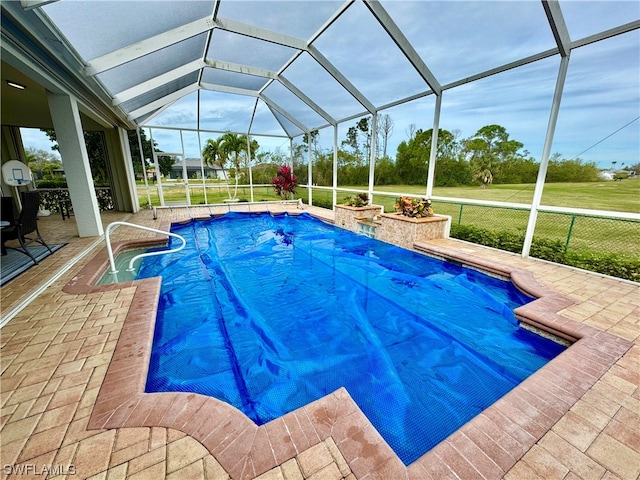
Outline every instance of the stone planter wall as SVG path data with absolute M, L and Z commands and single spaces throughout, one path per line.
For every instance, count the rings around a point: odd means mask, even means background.
M 362 207 L 355 207 L 344 205 L 336 205 L 335 210 L 335 218 L 334 223 L 335 225 L 357 233 L 359 230 L 359 221 L 367 219 L 370 220 L 375 216 L 380 216 L 383 210 L 382 206 L 376 206 L 374 205 Z
M 354 207 L 343 205 L 335 205 L 335 225 L 360 234 L 365 234 L 379 240 L 406 248 L 411 250 L 415 242 L 441 238 L 448 238 L 451 224 L 451 216 L 435 215 L 431 217 L 419 218 L 413 218 L 404 216 L 399 213 L 383 213 L 383 207 L 379 206 Z
M 375 236 L 376 239 L 397 245 L 408 249 L 412 249 L 415 242 L 442 238 L 448 238 L 451 224 L 451 216 L 435 215 L 431 217 L 419 218 L 413 218 L 404 216 L 398 213 L 382 213 L 379 217 L 379 225 L 376 229 Z

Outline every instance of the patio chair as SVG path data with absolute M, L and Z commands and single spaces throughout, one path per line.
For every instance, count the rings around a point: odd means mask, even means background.
M 1 222 L 2 220 L 2 228 L 6 228 L 11 227 L 15 224 L 15 220 L 13 198 L 10 196 L 1 196 L 0 217 Z M 7 252 L 3 241 L 2 240 L 1 247 L 1 254 L 6 256 Z
M 0 234 L 2 246 L 2 253 L 6 255 L 5 241 L 18 239 L 20 246 L 11 248 L 27 255 L 38 265 L 38 262 L 33 254 L 27 249 L 27 245 L 36 242 L 46 247 L 49 252 L 54 253 L 51 249 L 44 241 L 38 229 L 37 220 L 37 216 L 39 209 L 39 193 L 35 191 L 22 192 L 22 210 L 17 220 L 7 227 L 1 229 Z M 13 211 L 12 201 L 10 208 L 4 196 L 2 200 L 3 220 L 7 210 Z

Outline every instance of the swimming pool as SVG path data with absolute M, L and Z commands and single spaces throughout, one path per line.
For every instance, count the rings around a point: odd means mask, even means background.
M 333 227 L 306 215 L 230 214 L 210 220 L 173 226 L 172 231 L 188 238 L 188 246 L 180 253 L 144 260 L 139 277 L 164 276 L 146 391 L 190 391 L 212 396 L 232 404 L 260 425 L 345 386 L 358 405 L 404 463 L 408 465 L 562 351 L 565 347 L 520 328 L 511 310 L 531 300 L 510 283 L 449 263 L 443 262 Z

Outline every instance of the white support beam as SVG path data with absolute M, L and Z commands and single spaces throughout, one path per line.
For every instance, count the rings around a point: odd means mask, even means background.
M 355 0 L 345 0 L 345 2 L 333 12 L 333 13 L 319 28 L 310 38 L 308 41 L 308 44 L 312 44 L 316 40 L 345 12 L 346 12 L 349 7 L 355 3 Z
M 272 108 L 282 115 L 304 132 L 309 132 L 309 128 L 303 124 L 290 114 L 284 109 L 264 94 L 260 94 L 259 97 L 271 108 Z
M 254 190 L 252 170 L 252 160 L 251 141 L 251 137 L 249 131 L 248 131 L 246 136 L 247 140 L 247 145 L 248 167 L 249 173 L 250 195 L 250 201 L 254 203 Z M 256 99 L 256 103 L 254 106 L 254 110 L 252 116 L 252 120 L 255 113 L 258 103 L 258 99 Z M 250 131 L 250 126 L 249 129 Z
M 154 36 L 91 60 L 85 70 L 85 75 L 92 76 L 161 49 L 208 31 L 214 27 L 213 20 L 209 17 L 205 17 L 181 26 L 158 35 Z
M 182 179 L 184 183 L 185 190 L 186 196 L 186 201 L 188 206 L 192 205 L 191 201 L 191 197 L 188 178 L 188 173 L 187 169 L 186 156 L 184 152 L 184 146 L 183 131 L 179 130 L 180 139 L 182 152 L 180 156 L 182 163 Z
M 291 140 L 292 136 L 291 138 L 291 132 L 289 132 L 287 128 L 276 114 L 277 112 L 273 107 L 268 104 L 266 104 L 268 108 L 282 129 L 287 135 Z
M 133 111 L 129 112 L 128 117 L 130 120 L 134 120 L 157 109 L 165 106 L 176 101 L 184 96 L 194 92 L 199 88 L 197 84 L 193 84 L 157 100 L 149 103 Z
M 145 125 L 149 124 L 151 120 L 160 114 L 167 108 L 172 105 L 169 103 L 158 109 L 148 114 L 146 114 L 141 117 L 136 118 L 135 121 L 137 125 Z
M 163 74 L 125 90 L 115 95 L 113 99 L 113 105 L 116 106 L 122 103 L 152 90 L 200 69 L 206 66 L 202 60 L 196 60 Z
M 335 67 L 318 49 L 311 45 L 308 48 L 308 53 L 345 89 L 372 115 L 376 110 L 375 106 Z
M 563 56 L 561 60 L 549 118 L 548 126 L 535 188 L 530 210 L 529 218 L 522 251 L 521 254 L 526 259 L 529 255 L 537 220 L 538 211 L 543 193 L 552 145 L 556 126 L 569 63 L 569 56 Z
M 228 19 L 218 18 L 215 21 L 216 28 L 265 41 L 300 50 L 306 50 L 307 46 L 306 41 L 297 38 L 254 26 Z
M 312 149 L 312 135 L 308 133 L 307 138 L 307 150 L 308 164 L 307 169 L 308 177 L 307 181 L 308 199 L 308 205 L 313 205 L 313 172 Z M 293 139 L 291 139 L 290 145 L 290 152 L 293 152 Z M 336 126 L 334 123 L 334 127 Z
M 215 84 L 207 83 L 201 83 L 201 88 L 205 90 L 215 91 L 223 93 L 227 93 L 254 97 L 258 97 L 258 92 L 253 90 L 245 89 L 241 88 Z
M 439 96 L 442 90 L 441 85 L 405 36 L 379 2 L 378 0 L 365 0 L 364 4 L 370 11 L 391 38 L 416 70 L 433 91 Z
M 158 195 L 161 206 L 165 206 L 161 175 L 160 170 L 157 153 L 155 149 L 156 148 L 152 148 L 152 156 L 154 167 L 154 173 L 157 187 Z M 149 127 L 149 138 L 152 146 L 154 145 L 153 130 Z
M 547 58 L 559 54 L 558 48 L 554 48 L 519 60 L 514 61 L 492 69 L 452 82 L 443 86 L 443 90 L 448 90 L 464 84 L 469 83 L 497 74 Z
M 432 132 L 430 156 L 428 168 L 426 196 L 429 200 L 433 193 L 433 188 L 435 181 L 435 170 L 437 153 L 437 149 L 439 129 L 439 125 L 442 99 L 442 94 L 436 96 L 436 100 Z
M 69 95 L 54 94 L 47 91 L 47 99 L 68 184 L 70 197 L 74 210 L 79 237 L 99 236 L 103 234 L 103 229 L 90 167 L 77 100 Z
M 572 42 L 571 45 L 571 49 L 573 49 L 587 45 L 619 35 L 630 32 L 634 30 L 640 29 L 640 19 L 623 25 L 606 30 Z
M 205 59 L 205 64 L 209 67 L 222 70 L 245 74 L 267 78 L 276 80 L 277 76 L 277 72 L 276 72 L 247 65 L 220 60 L 212 59 Z
M 140 156 L 142 173 L 144 182 L 147 199 L 147 205 L 150 206 L 152 205 L 149 188 L 148 182 L 148 178 L 147 165 L 143 147 L 142 144 L 140 132 L 141 128 L 136 128 L 136 135 L 138 143 L 139 154 Z M 206 191 L 205 193 L 205 203 L 206 201 Z
M 558 0 L 542 0 L 542 4 L 555 40 L 561 55 L 565 57 L 569 55 L 571 47 L 571 40 Z
M 117 130 L 120 149 L 124 158 L 124 168 L 126 180 L 126 187 L 128 190 L 132 209 L 132 213 L 137 213 L 140 209 L 140 204 L 136 184 L 136 180 L 133 166 L 133 162 L 131 152 L 127 131 L 119 126 Z
M 251 133 L 255 116 L 257 109 L 259 101 L 259 98 L 256 97 L 256 99 L 252 113 L 247 131 L 247 135 L 248 137 Z
M 330 124 L 334 125 L 337 123 L 335 119 L 300 90 L 287 79 L 283 75 L 279 75 L 278 80 L 281 84 L 291 91 L 293 94 L 310 107 Z
M 338 171 L 338 126 L 336 125 L 334 126 L 333 145 L 333 152 L 332 175 L 332 207 L 334 210 L 337 203 Z
M 375 185 L 375 167 L 377 156 L 378 125 L 378 114 L 374 113 L 372 116 L 371 127 L 370 154 L 369 163 L 368 196 L 368 204 L 372 205 L 374 187 Z
M 416 100 L 434 94 L 433 90 L 426 90 L 428 91 L 421 92 L 399 100 L 385 104 L 379 107 L 378 110 L 379 111 L 385 110 L 396 106 Z
M 25 10 L 29 10 L 59 1 L 60 0 L 21 0 L 21 4 L 22 6 Z

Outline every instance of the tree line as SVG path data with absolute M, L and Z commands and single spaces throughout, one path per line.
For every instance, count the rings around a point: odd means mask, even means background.
M 522 143 L 511 138 L 505 127 L 493 124 L 482 127 L 470 137 L 462 138 L 458 130 L 439 129 L 436 149 L 435 186 L 449 187 L 475 185 L 535 183 L 540 163 L 529 154 Z M 387 154 L 388 140 L 395 127 L 390 115 L 381 115 L 374 133 L 370 116 L 362 118 L 349 127 L 338 149 L 338 182 L 342 185 L 365 186 L 369 180 L 369 161 L 374 141 L 377 154 L 375 162 L 375 185 L 405 184 L 410 185 L 425 185 L 427 177 L 433 133 L 432 129 L 422 130 L 411 124 L 407 132 L 409 138 L 398 145 L 394 159 Z M 318 140 L 318 131 L 313 131 L 294 144 L 292 153 L 279 151 L 260 151 L 260 146 L 255 139 L 251 139 L 249 156 L 247 136 L 228 132 L 217 137 L 208 139 L 201 154 L 205 164 L 222 168 L 232 183 L 248 183 L 251 164 L 253 182 L 257 184 L 271 183 L 279 166 L 293 162 L 293 170 L 300 184 L 308 184 L 308 149 L 311 148 L 313 184 L 331 186 L 333 181 L 333 149 L 321 149 Z M 549 160 L 546 182 L 590 182 L 599 180 L 599 170 L 595 163 L 583 162 L 580 158 L 566 159 L 556 152 Z M 102 132 L 85 132 L 85 140 L 95 184 L 108 184 L 105 146 Z M 157 152 L 160 173 L 168 175 L 176 159 L 162 154 L 156 143 L 146 138 L 145 131 L 140 130 L 144 160 L 151 158 L 153 149 Z M 31 149 L 28 154 L 29 163 L 47 177 L 51 176 L 53 166 L 60 167 L 48 154 Z M 130 131 L 129 140 L 135 173 L 142 176 L 143 162 L 148 169 L 150 165 L 140 157 L 136 131 Z M 55 142 L 55 133 L 49 129 L 46 134 Z M 640 170 L 640 164 L 626 168 L 632 170 Z M 52 150 L 58 150 L 55 143 Z
M 435 185 L 444 187 L 475 185 L 535 183 L 540 163 L 534 159 L 519 141 L 511 139 L 506 129 L 499 125 L 486 125 L 469 138 L 461 138 L 459 132 L 439 128 L 436 150 Z M 398 144 L 395 160 L 383 154 L 375 160 L 375 185 L 403 184 L 422 185 L 426 183 L 432 144 L 433 130 L 411 129 L 409 139 Z M 338 182 L 344 185 L 367 185 L 369 177 L 369 156 L 372 138 L 382 143 L 386 141 L 385 135 L 370 135 L 368 123 L 362 119 L 350 128 L 338 151 Z M 563 159 L 561 154 L 556 153 L 549 160 L 546 182 L 585 182 L 598 181 L 599 170 L 595 163 L 584 162 L 580 159 Z M 320 150 L 312 137 L 311 142 L 313 167 L 312 182 L 319 185 L 332 185 L 333 150 Z M 302 183 L 308 183 L 307 160 L 308 144 L 306 134 L 302 143 L 294 147 L 294 171 Z

